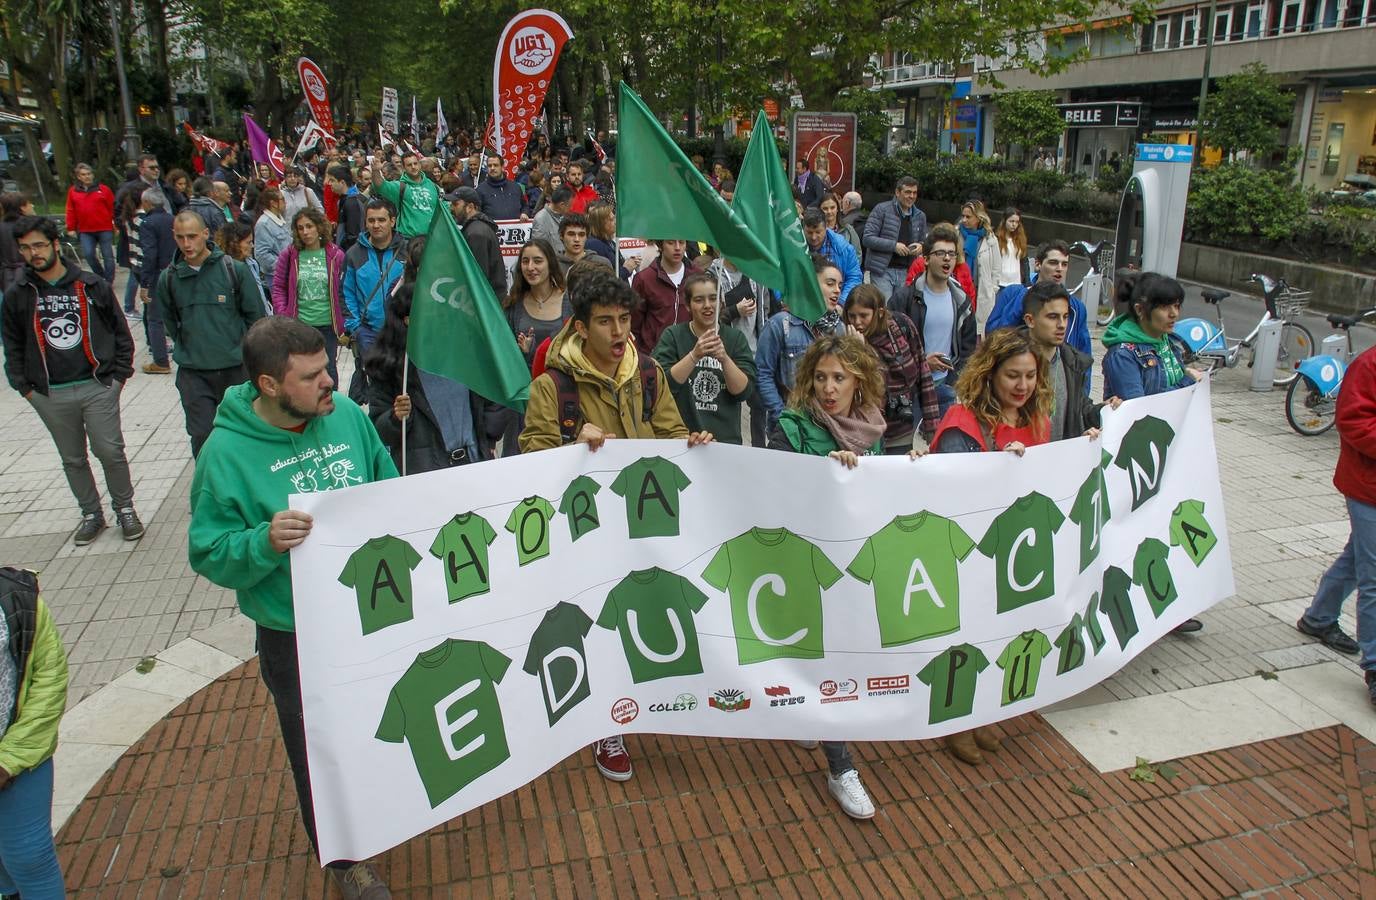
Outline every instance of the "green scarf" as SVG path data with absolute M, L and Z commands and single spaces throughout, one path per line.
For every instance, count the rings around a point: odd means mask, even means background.
M 1130 343 L 1147 345 L 1155 348 L 1166 378 L 1167 388 L 1174 388 L 1184 380 L 1185 374 L 1182 363 L 1169 343 L 1168 336 L 1164 335 L 1154 339 L 1144 332 L 1135 318 L 1130 314 L 1125 313 L 1112 321 L 1109 325 L 1102 340 L 1106 348 L 1122 343 Z

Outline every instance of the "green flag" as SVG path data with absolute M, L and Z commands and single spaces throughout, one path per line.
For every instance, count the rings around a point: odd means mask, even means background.
M 530 372 L 510 330 L 500 304 L 457 227 L 446 203 L 440 205 L 432 218 L 425 250 L 414 288 L 406 346 L 411 362 L 421 369 L 462 383 L 483 397 L 522 412 L 529 397 Z
M 780 262 L 782 277 L 781 283 L 767 285 L 779 290 L 785 303 L 796 316 L 810 322 L 821 318 L 827 309 L 807 248 L 788 177 L 779 155 L 766 114 L 762 110 L 758 115 L 738 177 L 732 207 L 737 215 Z
M 616 178 L 618 232 L 647 239 L 682 239 L 709 243 L 755 281 L 780 290 L 784 281 L 776 258 L 705 179 L 656 120 L 641 98 L 623 82 L 620 86 Z

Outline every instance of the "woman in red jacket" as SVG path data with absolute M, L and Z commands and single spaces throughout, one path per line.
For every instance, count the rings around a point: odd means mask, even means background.
M 280 254 L 272 278 L 271 299 L 274 315 L 295 317 L 320 332 L 325 341 L 330 377 L 338 384 L 336 361 L 339 337 L 345 331 L 341 288 L 345 253 L 327 238 L 331 233 L 323 212 L 313 206 L 298 210 L 292 221 L 293 240 Z
M 66 230 L 78 236 L 82 253 L 94 272 L 101 275 L 113 286 L 116 264 L 113 246 L 114 218 L 114 194 L 107 186 L 96 182 L 93 169 L 88 164 L 80 163 L 74 169 L 76 180 L 68 192 L 66 210 Z M 97 246 L 100 252 L 100 260 L 96 254 Z

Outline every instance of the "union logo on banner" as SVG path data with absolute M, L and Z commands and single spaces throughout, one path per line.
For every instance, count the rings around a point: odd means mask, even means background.
M 508 177 L 515 177 L 519 162 L 534 132 L 562 46 L 574 36 L 571 29 L 559 15 L 545 9 L 533 9 L 518 14 L 506 26 L 499 41 L 494 61 L 493 80 L 493 97 L 492 144 L 502 158 Z
M 308 58 L 302 57 L 298 59 L 297 70 L 305 97 L 311 109 L 313 118 L 326 134 L 330 143 L 334 142 L 333 132 L 334 126 L 328 95 L 328 84 L 323 72 L 318 65 Z

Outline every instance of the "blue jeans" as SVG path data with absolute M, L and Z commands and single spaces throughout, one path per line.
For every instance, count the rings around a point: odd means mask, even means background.
M 143 312 L 144 330 L 148 348 L 153 361 L 157 365 L 165 367 L 169 365 L 165 325 L 161 313 L 159 302 L 154 295 L 144 307 Z
M 107 282 L 113 283 L 115 275 L 116 263 L 113 247 L 113 231 L 101 231 L 99 232 L 80 232 L 78 236 L 82 254 L 95 273 L 103 276 Z M 101 260 L 98 260 L 96 255 L 97 245 L 99 248 Z
M 934 385 L 936 397 L 938 404 L 938 422 L 942 419 L 950 407 L 956 403 L 956 396 L 954 384 L 956 377 L 954 372 L 948 372 L 946 378 Z
M 1351 524 L 1351 533 L 1346 546 L 1321 579 L 1314 600 L 1303 616 L 1307 623 L 1318 628 L 1323 628 L 1337 621 L 1344 602 L 1355 590 L 1357 594 L 1357 638 L 1361 652 L 1360 666 L 1366 672 L 1376 671 L 1376 507 L 1348 497 L 1346 502 Z
M 66 896 L 63 879 L 51 831 L 51 819 L 54 779 L 52 758 L 35 768 L 22 773 L 12 779 L 0 793 L 0 895 L 21 894 L 25 900 L 62 900 Z
M 139 288 L 139 281 L 138 272 L 132 268 L 128 270 L 129 275 L 123 300 L 123 308 L 126 313 L 133 313 L 137 311 L 137 296 Z

